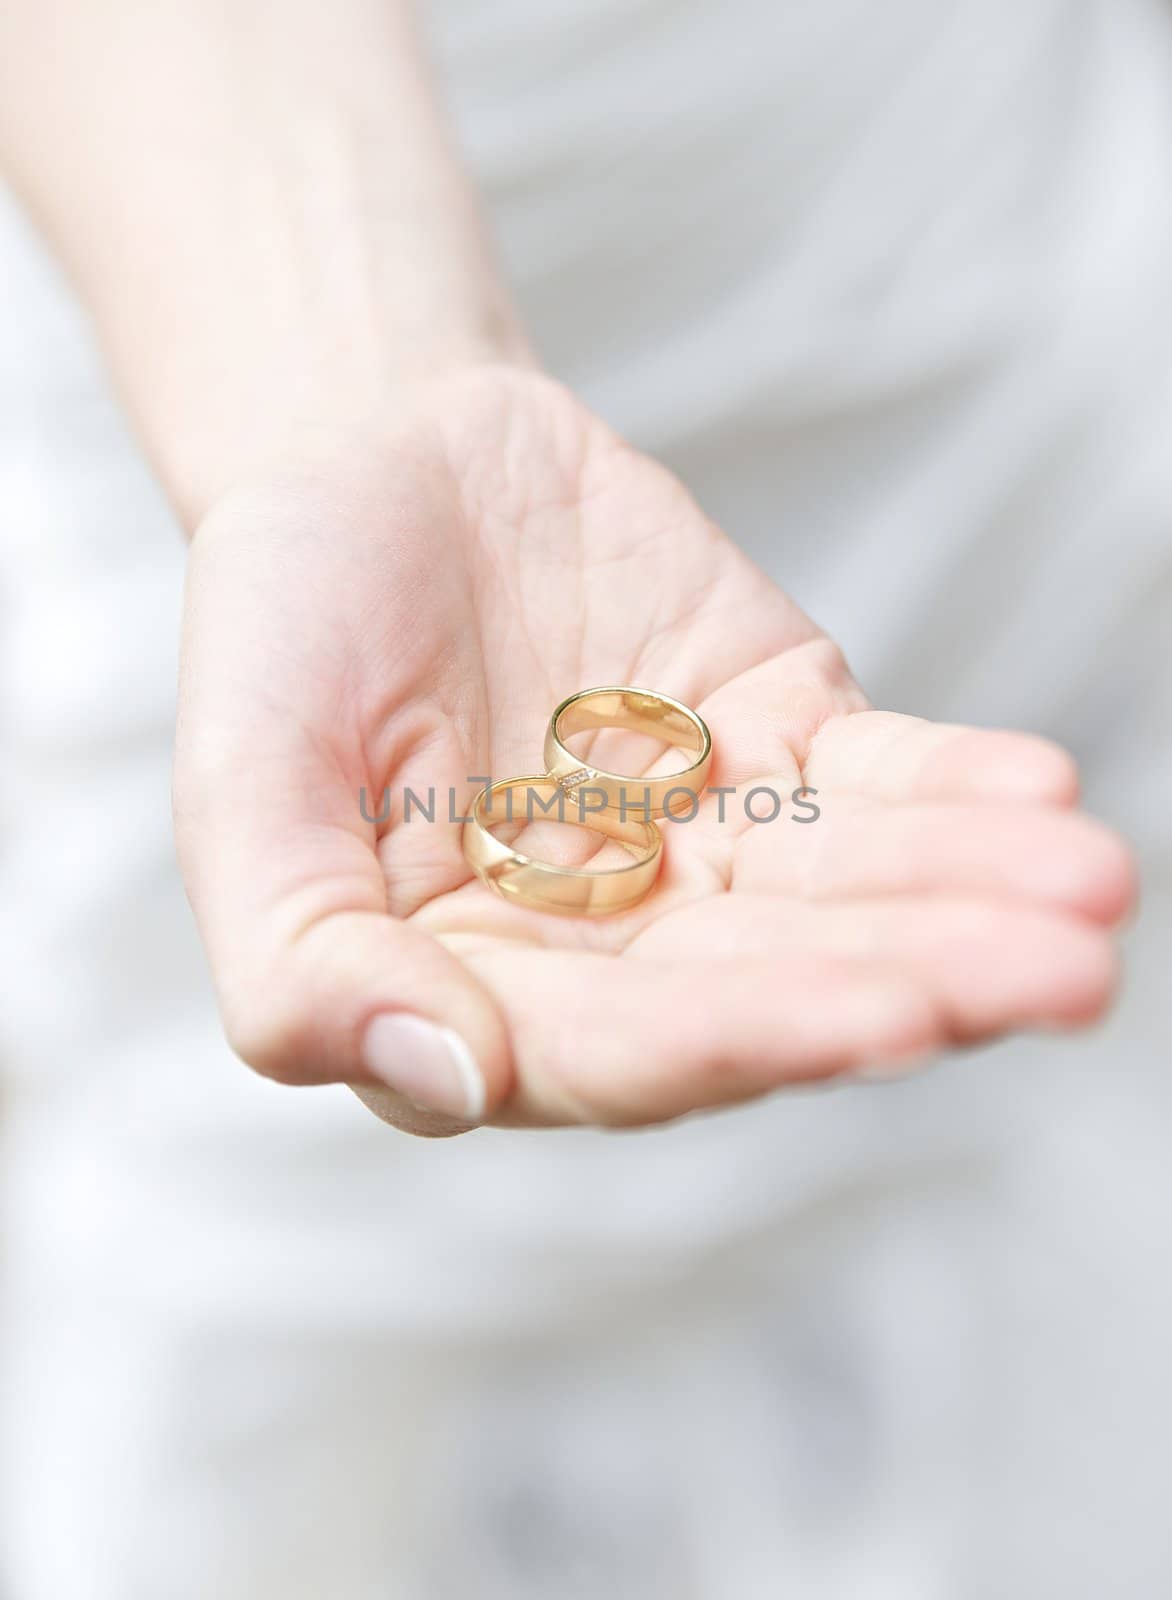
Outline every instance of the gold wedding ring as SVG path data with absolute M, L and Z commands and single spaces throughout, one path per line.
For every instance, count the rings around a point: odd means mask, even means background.
M 703 719 L 684 704 L 660 693 L 625 685 L 584 690 L 567 698 L 555 709 L 546 733 L 544 755 L 549 775 L 569 791 L 581 786 L 605 793 L 607 810 L 627 815 L 633 812 L 647 820 L 694 810 L 708 777 L 712 753 L 711 736 Z M 620 775 L 595 766 L 574 756 L 563 742 L 579 732 L 612 727 L 649 736 L 695 755 L 691 764 L 678 772 L 647 778 Z
M 617 913 L 634 907 L 651 891 L 661 866 L 662 837 L 653 822 L 621 817 L 608 811 L 588 811 L 554 778 L 547 775 L 506 779 L 481 790 L 463 827 L 462 843 L 465 856 L 481 880 L 509 900 L 543 911 L 575 916 L 599 916 Z M 576 821 L 622 844 L 634 857 L 628 865 L 607 869 L 564 867 L 541 861 L 511 847 L 489 830 L 494 823 L 538 820 L 551 815 L 560 821 Z M 512 802 L 514 793 L 527 790 L 527 800 L 519 806 Z M 493 805 L 500 796 L 506 804 Z
M 705 722 L 685 704 L 658 693 L 627 685 L 584 690 L 563 701 L 552 714 L 545 740 L 546 775 L 514 778 L 491 783 L 479 793 L 463 825 L 462 842 L 465 857 L 481 880 L 509 901 L 561 915 L 598 916 L 626 911 L 642 901 L 654 886 L 661 864 L 663 841 L 654 819 L 695 811 L 711 765 L 711 738 Z M 567 867 L 540 860 L 507 844 L 491 830 L 503 822 L 531 822 L 553 815 L 559 821 L 572 821 L 622 844 L 633 857 L 628 864 L 613 868 Z M 654 777 L 623 776 L 574 757 L 563 742 L 576 734 L 610 727 L 645 735 L 692 754 L 695 759 L 681 771 Z M 515 797 L 522 789 L 527 794 L 519 817 Z

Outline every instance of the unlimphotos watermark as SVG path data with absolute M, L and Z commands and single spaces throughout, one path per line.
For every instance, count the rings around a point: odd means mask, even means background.
M 624 797 L 617 808 L 620 818 L 646 819 L 649 815 L 671 824 L 685 824 L 703 815 L 723 824 L 738 807 L 752 824 L 777 822 L 789 804 L 788 821 L 807 825 L 817 821 L 822 811 L 812 798 L 819 790 L 801 785 L 785 795 L 769 785 L 761 784 L 744 789 L 733 786 L 712 786 L 698 792 L 684 786 L 671 789 L 661 799 L 665 814 L 651 806 L 651 791 L 644 788 L 642 800 Z M 568 790 L 558 785 L 546 800 L 536 786 L 503 790 L 501 812 L 505 822 L 546 819 L 584 824 L 591 815 L 607 810 L 607 793 L 599 788 L 583 784 Z M 421 793 L 406 785 L 396 796 L 388 785 L 380 798 L 378 810 L 372 813 L 365 786 L 359 790 L 359 809 L 365 822 L 384 825 L 394 817 L 405 823 L 458 824 L 473 820 L 459 809 L 465 801 L 453 785 L 442 791 L 431 785 Z M 493 781 L 485 775 L 469 775 L 464 796 L 474 795 Z M 488 814 L 492 821 L 502 820 L 491 806 Z M 714 808 L 705 804 L 715 797 Z

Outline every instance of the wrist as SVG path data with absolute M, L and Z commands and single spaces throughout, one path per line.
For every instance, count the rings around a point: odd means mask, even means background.
M 479 314 L 452 315 L 449 327 L 425 337 L 420 328 L 394 336 L 373 327 L 361 335 L 298 339 L 262 360 L 254 353 L 244 361 L 238 351 L 220 383 L 207 371 L 148 396 L 138 407 L 140 427 L 157 476 L 189 536 L 211 506 L 235 487 L 287 469 L 302 460 L 329 454 L 338 442 L 382 438 L 394 418 L 414 408 L 415 397 L 439 381 L 488 366 L 535 370 L 539 363 L 520 326 L 504 304 L 486 303 Z
M 279 7 L 253 0 L 229 7 L 187 0 L 156 8 L 123 0 L 97 9 L 38 2 L 21 5 L 15 51 L 0 64 L 0 139 L 16 182 L 55 245 L 90 310 L 118 387 L 166 491 L 187 527 L 230 485 L 292 450 L 303 434 L 374 426 L 424 378 L 485 361 L 534 364 L 497 269 L 487 227 L 435 93 L 415 31 L 410 0 L 349 0 L 335 8 L 298 0 Z M 70 130 L 68 140 L 39 136 L 48 115 Z

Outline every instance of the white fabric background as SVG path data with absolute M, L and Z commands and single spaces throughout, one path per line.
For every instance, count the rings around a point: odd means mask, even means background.
M 550 365 L 636 442 L 672 463 L 716 516 L 840 639 L 876 701 L 929 715 L 1044 729 L 1085 762 L 1089 802 L 1141 844 L 1147 891 L 1123 1007 L 1091 1040 L 1018 1041 L 895 1087 L 804 1094 L 643 1136 L 480 1134 L 438 1146 L 389 1134 L 343 1090 L 290 1093 L 250 1077 L 224 1048 L 172 858 L 167 791 L 181 546 L 110 401 L 79 315 L 20 218 L 0 216 L 0 919 L 3 1233 L 2 1578 L 6 1600 L 497 1598 L 962 1600 L 1158 1596 L 1168 1593 L 1172 1211 L 1168 985 L 1172 692 L 1172 17 L 1157 0 L 822 0 L 443 0 L 429 8 L 438 64 L 520 298 Z

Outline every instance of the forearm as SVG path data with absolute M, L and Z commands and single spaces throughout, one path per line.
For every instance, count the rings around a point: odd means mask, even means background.
M 107 0 L 99 7 L 68 0 L 9 0 L 0 29 L 0 148 L 13 181 L 61 255 L 94 319 L 121 392 L 168 492 L 190 525 L 222 490 L 322 427 L 370 424 L 419 376 L 468 360 L 525 358 L 525 342 L 498 275 L 473 193 L 455 157 L 420 54 L 406 0 L 285 0 Z

